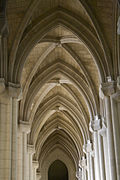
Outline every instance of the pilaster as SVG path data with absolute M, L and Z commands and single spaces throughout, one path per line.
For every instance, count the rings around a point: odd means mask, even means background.
M 33 154 L 35 153 L 35 149 L 34 145 L 27 144 L 28 160 L 28 167 L 27 165 L 28 169 L 27 172 L 28 170 L 27 177 L 28 175 L 28 180 L 33 180 L 33 162 L 32 164 L 33 160 Z
M 120 179 L 120 159 L 119 155 L 120 149 L 120 89 L 118 89 L 116 93 L 112 94 L 110 98 L 111 102 L 111 109 L 112 119 L 113 135 L 114 143 L 115 155 L 116 165 L 117 175 L 117 179 Z
M 18 180 L 27 180 L 27 176 L 28 166 L 29 166 L 28 163 L 28 154 L 27 139 L 27 135 L 30 131 L 30 126 L 29 122 L 19 121 L 18 130 L 18 138 L 19 136 L 18 143 L 18 153 L 20 157 L 17 158 L 19 158 L 18 161 Z
M 9 179 L 16 180 L 17 178 L 17 135 L 18 109 L 18 99 L 17 99 L 20 94 L 15 92 L 19 89 L 17 88 L 13 88 L 13 89 L 16 94 L 16 97 L 12 96 L 9 89 L 11 87 L 6 86 L 5 82 L 4 78 L 0 79 L 0 150 L 1 154 L 0 159 L 0 179 L 8 180 Z M 21 89 L 20 86 L 19 88 Z
M 107 149 L 108 149 L 106 153 L 107 153 L 106 156 L 108 157 L 108 161 L 106 165 L 107 167 L 109 164 L 109 169 L 107 173 L 109 177 L 110 180 L 117 179 L 116 163 L 116 159 L 114 145 L 114 122 L 112 116 L 112 111 L 113 107 L 112 109 L 111 97 L 116 93 L 117 89 L 117 81 L 114 81 L 110 79 L 109 81 L 101 84 L 101 88 L 103 92 L 104 96 L 105 106 L 105 115 L 107 130 L 106 128 L 107 142 L 107 146 L 108 144 Z
M 41 179 L 41 173 L 37 171 L 36 175 L 36 179 L 39 180 Z
M 90 130 L 93 134 L 94 139 L 94 143 L 95 159 L 94 157 L 95 163 L 95 173 L 96 179 L 100 180 L 104 180 L 106 176 L 105 173 L 105 168 L 104 164 L 105 166 L 104 157 L 104 149 L 103 145 L 104 137 L 106 137 L 106 126 L 104 118 L 103 119 L 100 115 L 96 115 L 94 118 L 94 120 L 91 120 L 89 126 Z
M 38 161 L 34 161 L 32 162 L 33 166 L 33 180 L 37 180 L 36 176 L 37 172 L 37 168 L 39 167 L 39 162 Z
M 76 173 L 76 176 L 78 180 L 81 180 L 82 178 L 82 169 L 79 167 Z
M 81 159 L 79 162 L 79 164 L 82 169 L 82 178 L 80 179 L 84 180 L 87 180 L 87 161 L 85 157 L 83 155 Z
M 93 150 L 93 146 L 91 142 L 89 141 L 91 140 L 87 140 L 87 144 L 83 145 L 83 151 L 86 155 L 87 159 L 87 166 L 88 176 L 88 180 L 94 180 L 95 179 L 94 175 L 93 160 L 94 154 Z

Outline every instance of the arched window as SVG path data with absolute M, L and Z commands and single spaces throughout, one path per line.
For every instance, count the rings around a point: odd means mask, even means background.
M 66 166 L 63 162 L 59 160 L 55 160 L 51 165 L 49 168 L 48 173 L 48 180 L 68 180 L 68 171 Z

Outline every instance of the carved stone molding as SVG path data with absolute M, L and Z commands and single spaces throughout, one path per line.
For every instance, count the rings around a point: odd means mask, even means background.
M 35 152 L 35 146 L 33 145 L 27 144 L 27 151 L 28 153 L 33 155 Z
M 87 144 L 83 145 L 83 151 L 85 154 L 88 153 L 92 153 L 93 152 L 92 147 L 92 143 L 89 141 L 91 140 L 87 140 Z
M 82 169 L 80 167 L 76 172 L 76 176 L 78 179 L 79 180 L 83 179 L 82 178 Z
M 93 121 L 92 119 L 89 124 L 89 130 L 92 132 L 100 130 L 102 127 L 102 121 L 100 116 L 96 115 Z
M 85 157 L 83 155 L 82 158 L 79 162 L 79 166 L 82 168 L 86 169 L 87 167 L 87 161 Z
M 102 123 L 102 127 L 99 131 L 99 133 L 101 136 L 105 136 L 106 134 L 106 125 L 104 121 Z
M 22 89 L 20 85 L 21 84 L 16 84 L 9 82 L 6 86 L 5 81 L 5 79 L 4 78 L 0 78 L 0 97 L 4 97 L 2 98 L 9 97 L 16 98 L 18 101 L 22 99 Z
M 115 93 L 116 91 L 117 86 L 117 82 L 115 81 L 108 81 L 110 82 L 101 83 L 101 89 L 103 93 L 105 96 L 109 96 Z
M 120 102 L 120 90 L 118 91 L 114 94 L 113 93 L 112 97 L 115 101 Z
M 24 121 L 20 120 L 18 126 L 19 132 L 25 132 L 27 135 L 30 131 L 30 127 L 31 129 L 30 124 L 31 123 Z
M 37 180 L 40 180 L 41 178 L 41 173 L 38 171 L 36 172 Z
M 33 161 L 32 163 L 34 168 L 37 169 L 39 166 L 39 162 L 37 161 Z
M 10 96 L 17 99 L 18 101 L 22 99 L 22 87 L 21 89 L 20 84 L 16 84 L 9 82 L 8 85 L 8 91 Z
M 104 135 L 106 131 L 106 125 L 103 117 L 97 115 L 96 117 L 95 115 L 95 119 L 91 121 L 90 120 L 89 129 L 93 134 L 93 132 L 97 132 L 102 135 Z

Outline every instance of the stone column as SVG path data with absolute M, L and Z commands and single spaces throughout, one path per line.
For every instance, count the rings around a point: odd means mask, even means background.
M 27 147 L 28 151 L 28 166 L 29 164 L 28 169 L 28 180 L 34 180 L 33 177 L 33 166 L 32 168 L 33 164 L 32 162 L 33 156 L 34 152 L 35 154 L 35 149 L 34 145 L 29 145 L 28 143 Z
M 111 97 L 111 102 L 112 112 L 112 116 L 113 132 L 114 139 L 115 151 L 116 163 L 117 175 L 117 179 L 120 179 L 120 90 L 118 91 L 114 94 Z
M 11 172 L 12 170 L 11 174 L 11 178 L 12 180 L 16 180 L 17 174 L 17 133 L 18 117 L 18 102 L 16 98 L 12 98 L 12 135 L 11 139 L 12 137 L 11 156 L 12 160 L 11 167 Z
M 21 129 L 19 130 L 18 128 L 18 140 L 17 149 L 18 147 L 17 156 L 17 176 L 18 180 L 22 180 L 23 174 L 23 170 L 22 165 L 23 161 L 22 163 L 23 152 L 22 141 L 22 133 Z
M 11 139 L 12 133 L 12 98 L 10 97 L 9 96 L 6 91 L 4 93 L 0 94 L 0 179 L 2 180 L 2 179 L 6 180 L 10 180 L 11 176 L 11 164 L 12 162 L 11 157 L 11 153 L 12 137 Z
M 33 180 L 37 180 L 36 176 L 37 172 L 36 171 L 39 166 L 39 165 L 38 161 L 34 161 L 32 162 L 33 166 Z
M 100 126 L 100 120 L 98 116 L 95 116 L 94 120 L 91 120 L 89 126 L 90 131 L 93 133 L 94 143 L 94 153 L 95 157 L 94 155 L 95 170 L 95 178 L 98 180 L 102 179 L 100 177 L 100 168 L 99 155 L 99 151 L 98 136 L 98 131 L 101 127 Z
M 100 167 L 100 174 L 101 180 L 106 180 L 106 174 L 105 163 L 105 159 L 104 156 L 105 158 L 104 153 L 104 147 L 102 146 L 104 146 L 103 142 L 103 138 L 99 133 L 98 137 L 99 149 L 99 153 Z
M 18 156 L 19 154 L 18 161 L 18 180 L 27 180 L 27 173 L 28 167 L 27 169 L 28 164 L 27 153 L 27 135 L 30 131 L 30 127 L 29 123 L 24 121 L 20 121 L 19 123 L 18 132 L 19 130 L 18 138 L 19 136 L 18 149 L 19 147 L 18 152 Z
M 82 168 L 78 167 L 78 169 L 76 173 L 76 176 L 78 180 L 82 180 Z
M 8 83 L 10 84 L 6 87 L 4 82 L 2 78 L 2 81 L 0 81 L 0 179 L 8 180 L 13 179 L 11 180 L 16 180 L 17 178 L 17 165 L 16 167 L 17 161 L 17 129 L 18 113 L 17 115 L 18 108 L 18 104 L 19 96 L 21 92 L 21 89 L 18 84 L 17 86 L 16 84 Z
M 36 180 L 40 180 L 41 178 L 41 174 L 42 173 L 38 172 L 36 174 Z
M 103 144 L 102 140 L 103 142 L 103 136 L 104 136 L 106 131 L 106 127 L 104 121 L 104 119 L 97 115 L 96 115 L 94 119 L 95 120 L 91 120 L 90 125 L 90 130 L 93 134 L 94 140 L 94 146 L 95 158 L 94 156 L 95 162 L 95 178 L 98 180 L 104 180 L 106 179 L 105 170 L 104 152 Z
M 87 180 L 87 164 L 86 160 L 84 156 L 82 156 L 82 159 L 80 161 L 80 165 L 82 169 L 82 176 L 81 180 Z
M 87 159 L 87 166 L 88 176 L 88 180 L 95 180 L 94 174 L 93 161 L 93 155 L 92 144 L 89 139 L 87 142 L 88 143 L 83 146 L 83 150 L 86 155 Z
M 108 79 L 108 82 L 104 83 L 102 83 L 102 90 L 104 94 L 105 106 L 106 113 L 105 111 L 106 123 L 107 127 L 106 132 L 107 136 L 108 150 L 108 154 L 106 154 L 108 157 L 108 162 L 109 160 L 108 164 L 109 168 L 110 180 L 116 179 L 117 180 L 116 162 L 115 152 L 114 141 L 113 129 L 112 114 L 112 108 L 111 101 L 110 97 L 115 93 L 116 86 L 116 82 L 115 82 L 110 79 Z

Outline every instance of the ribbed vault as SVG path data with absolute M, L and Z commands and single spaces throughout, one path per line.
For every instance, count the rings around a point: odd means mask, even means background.
M 99 79 L 104 77 L 100 76 L 101 71 L 98 74 L 99 64 L 102 72 L 102 62 L 100 61 L 100 57 L 95 57 L 92 53 L 93 49 L 88 49 L 88 44 L 84 42 L 84 37 L 78 36 L 73 30 L 74 26 L 68 28 L 67 21 L 60 17 L 72 16 L 66 11 L 58 8 L 53 11 L 51 15 L 54 20 L 52 24 L 48 24 L 44 25 L 43 30 L 37 34 L 35 36 L 31 45 L 29 43 L 29 37 L 32 31 L 31 26 L 25 33 L 19 49 L 18 52 L 18 59 L 15 70 L 17 74 L 14 71 L 18 78 L 22 71 L 22 74 L 20 78 L 23 88 L 23 99 L 20 106 L 20 118 L 24 119 L 24 121 L 29 121 L 31 125 L 31 131 L 28 139 L 29 143 L 35 145 L 36 152 L 33 158 L 39 161 L 39 170 L 41 170 L 43 164 L 49 153 L 55 150 L 53 149 L 60 148 L 74 163 L 77 170 L 77 162 L 83 154 L 82 148 L 89 138 L 91 139 L 89 132 L 89 120 L 95 116 L 93 115 L 99 114 L 98 95 Z M 20 53 L 23 48 L 23 43 L 26 44 L 25 41 L 29 44 L 28 48 L 31 47 L 30 53 L 26 55 Z M 45 15 L 43 22 L 52 21 Z M 90 32 L 94 39 L 98 45 L 98 41 L 95 37 L 94 33 Z M 34 29 L 39 28 L 39 24 L 35 22 Z M 81 24 L 81 28 L 86 26 Z M 34 44 L 37 39 L 37 43 L 35 46 Z M 58 19 L 59 12 L 61 15 Z M 35 48 L 32 48 L 33 44 Z M 25 52 L 28 52 L 27 48 Z M 19 64 L 19 58 L 21 63 Z M 88 37 L 86 40 L 89 41 Z
M 12 48 L 10 43 L 11 39 L 9 39 L 10 59 L 9 63 L 10 67 L 9 76 L 10 81 L 16 83 L 20 83 L 23 89 L 23 98 L 20 103 L 19 120 L 25 121 L 30 123 L 31 129 L 28 138 L 28 143 L 35 145 L 35 150 L 34 159 L 39 161 L 39 165 L 38 169 L 40 172 L 48 154 L 55 152 L 57 148 L 64 153 L 73 163 L 75 168 L 77 168 L 79 160 L 83 154 L 83 146 L 87 141 L 93 139 L 89 131 L 89 123 L 95 116 L 100 114 L 99 97 L 99 87 L 100 83 L 105 81 L 107 76 L 109 76 L 113 74 L 110 61 L 111 61 L 109 51 L 106 41 L 96 20 L 84 0 L 56 0 L 52 1 L 48 0 L 42 0 L 38 1 L 34 0 L 29 6 L 28 10 L 24 17 L 19 30 L 18 29 L 17 37 Z M 11 33 L 14 37 L 14 32 L 11 27 Z M 8 12 L 10 10 L 8 1 Z M 29 4 L 27 0 L 25 4 Z M 11 24 L 10 18 L 8 21 Z

